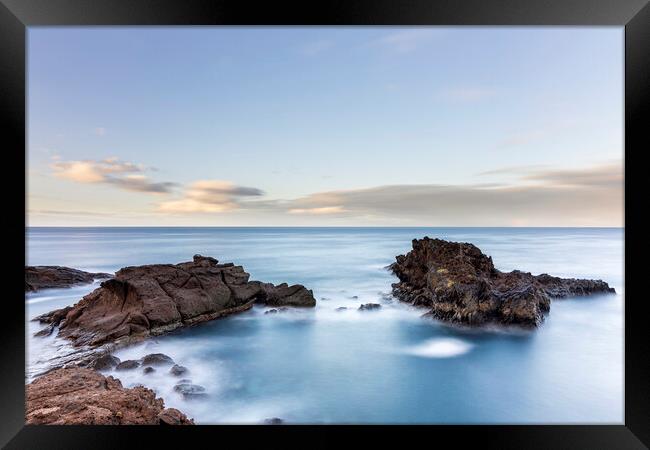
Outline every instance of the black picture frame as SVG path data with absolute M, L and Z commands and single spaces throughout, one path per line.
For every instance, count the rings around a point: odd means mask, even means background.
M 231 442 L 248 447 L 255 440 L 266 447 L 328 447 L 344 445 L 352 438 L 361 438 L 365 448 L 375 444 L 447 445 L 456 447 L 467 445 L 504 449 L 540 448 L 638 449 L 650 445 L 650 360 L 646 347 L 650 341 L 640 278 L 632 273 L 645 264 L 643 240 L 643 153 L 650 149 L 648 119 L 650 83 L 650 7 L 647 0 L 552 0 L 536 1 L 510 0 L 402 0 L 345 0 L 290 3 L 220 0 L 0 0 L 0 107 L 5 175 L 2 179 L 6 202 L 2 217 L 6 243 L 12 243 L 10 257 L 5 259 L 4 319 L 0 327 L 2 347 L 0 444 L 12 449 L 171 447 L 187 446 L 190 439 L 200 439 L 212 446 Z M 25 333 L 22 277 L 24 262 L 25 197 L 20 197 L 18 183 L 25 185 L 26 119 L 26 27 L 43 25 L 351 25 L 611 25 L 625 27 L 625 274 L 626 300 L 625 309 L 625 417 L 623 425 L 473 426 L 266 426 L 134 427 L 60 426 L 24 426 L 25 358 Z

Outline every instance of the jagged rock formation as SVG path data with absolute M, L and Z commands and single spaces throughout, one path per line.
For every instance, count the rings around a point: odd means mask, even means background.
M 49 288 L 64 288 L 73 286 L 79 284 L 85 284 L 93 282 L 96 279 L 103 279 L 112 277 L 112 275 L 107 273 L 91 273 L 67 267 L 57 266 L 25 266 L 25 292 L 31 292 Z
M 214 319 L 249 309 L 256 302 L 274 306 L 316 306 L 312 291 L 301 285 L 289 286 L 285 283 L 278 285 L 249 280 L 249 275 L 243 268 L 232 263 L 220 264 L 214 258 L 195 255 L 193 261 L 176 264 L 162 264 L 126 267 L 119 270 L 112 279 L 103 282 L 99 288 L 87 295 L 75 305 L 50 312 L 34 319 L 49 326 L 37 334 L 49 334 L 58 326 L 58 335 L 71 340 L 73 345 L 95 347 L 109 343 L 124 345 L 154 335 L 159 335 L 178 328 Z
M 539 325 L 550 308 L 550 299 L 571 296 L 582 296 L 597 293 L 611 293 L 615 292 L 606 282 L 599 280 L 565 279 L 543 274 L 537 276 L 516 270 L 506 273 L 495 269 L 491 258 L 482 253 L 480 249 L 469 243 L 458 243 L 425 237 L 412 241 L 412 250 L 405 255 L 399 255 L 389 268 L 401 281 L 392 285 L 394 296 L 402 301 L 430 308 L 429 314 L 441 320 L 472 325 L 479 325 L 488 323 L 513 324 L 533 327 Z
M 45 424 L 60 425 L 114 425 L 125 424 L 154 425 L 190 425 L 195 423 L 175 408 L 165 408 L 163 399 L 157 398 L 152 390 L 139 386 L 129 389 L 123 388 L 120 381 L 110 376 L 106 377 L 93 370 L 85 368 L 65 368 L 54 370 L 38 378 L 26 387 L 26 424 L 31 425 Z

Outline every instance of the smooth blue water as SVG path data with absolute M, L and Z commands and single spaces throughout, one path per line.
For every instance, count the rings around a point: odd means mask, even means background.
M 258 423 L 269 417 L 280 417 L 291 423 L 623 423 L 623 229 L 441 228 L 32 228 L 27 231 L 28 265 L 58 264 L 91 271 L 114 271 L 126 265 L 186 262 L 196 253 L 243 265 L 254 280 L 300 283 L 314 290 L 318 307 L 265 315 L 265 306 L 168 335 L 116 353 L 123 360 L 160 350 L 189 368 L 192 381 L 207 388 L 209 394 L 205 400 L 184 400 L 172 390 L 176 380 L 162 370 L 146 376 L 139 371 L 112 373 L 128 387 L 140 383 L 156 390 L 166 403 L 187 413 L 199 423 Z M 424 311 L 386 298 L 394 277 L 384 269 L 399 254 L 409 251 L 412 238 L 427 236 L 474 243 L 492 258 L 500 270 L 518 269 L 561 276 L 605 279 L 618 294 L 554 301 L 544 326 L 535 331 L 461 329 L 420 317 Z M 48 291 L 27 295 L 27 318 L 73 303 L 97 285 Z M 28 321 L 28 378 L 45 367 L 51 356 L 70 349 L 60 338 L 31 338 L 40 325 Z M 355 308 L 366 302 L 383 303 L 380 311 L 360 312 Z M 339 305 L 351 308 L 344 312 L 334 311 Z

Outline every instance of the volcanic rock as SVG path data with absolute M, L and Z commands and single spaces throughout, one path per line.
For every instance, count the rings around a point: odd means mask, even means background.
M 289 286 L 285 283 L 278 285 L 249 280 L 249 274 L 241 267 L 231 263 L 221 264 L 214 258 L 195 255 L 193 261 L 176 264 L 163 264 L 125 267 L 119 270 L 112 279 L 103 282 L 100 287 L 84 297 L 76 305 L 47 313 L 34 319 L 54 327 L 59 326 L 58 336 L 70 339 L 74 345 L 96 347 L 107 343 L 126 344 L 138 341 L 150 336 L 163 334 L 172 330 L 247 310 L 256 302 L 274 306 L 315 306 L 313 292 L 300 285 Z
M 108 354 L 103 354 L 90 363 L 89 367 L 96 370 L 106 370 L 114 368 L 121 364 L 120 359 L 112 355 Z
M 135 360 L 127 360 L 117 364 L 116 368 L 114 369 L 118 371 L 125 370 L 131 370 L 136 368 L 140 366 L 139 362 Z
M 96 279 L 110 278 L 113 275 L 106 273 L 91 273 L 67 267 L 57 266 L 25 266 L 25 292 L 31 292 L 49 288 L 64 288 L 73 286 L 79 284 L 85 284 L 93 282 Z
M 164 354 L 160 353 L 155 353 L 153 354 L 149 354 L 143 357 L 141 361 L 143 365 L 147 365 L 151 366 L 158 365 L 171 365 L 175 363 L 172 358 Z
M 54 370 L 38 378 L 26 387 L 26 424 L 31 425 L 43 424 L 64 425 L 102 425 L 139 424 L 143 425 L 168 424 L 188 425 L 195 423 L 179 411 L 174 409 L 165 409 L 163 399 L 157 398 L 152 390 L 140 386 L 129 389 L 123 388 L 120 381 L 110 376 L 106 377 L 95 371 L 84 368 L 63 368 Z
M 571 296 L 582 296 L 598 293 L 615 293 L 614 289 L 602 280 L 565 279 L 543 274 L 535 276 L 530 273 L 521 271 L 503 272 L 496 270 L 490 257 L 482 253 L 480 249 L 469 243 L 459 243 L 425 237 L 412 241 L 412 249 L 407 255 L 399 255 L 389 268 L 401 281 L 392 285 L 394 297 L 417 306 L 430 308 L 429 315 L 442 320 L 471 325 L 479 325 L 491 323 L 520 325 L 528 327 L 538 326 L 550 308 L 550 299 Z

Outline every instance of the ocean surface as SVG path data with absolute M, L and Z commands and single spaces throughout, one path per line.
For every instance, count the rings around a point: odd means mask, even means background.
M 289 423 L 428 423 L 461 424 L 536 423 L 623 423 L 623 325 L 624 318 L 623 229 L 527 228 L 31 228 L 26 231 L 28 265 L 63 265 L 90 271 L 113 272 L 124 266 L 188 261 L 197 253 L 244 266 L 253 279 L 276 283 L 300 283 L 313 290 L 318 303 L 314 309 L 295 309 L 275 314 L 263 314 L 268 308 L 260 305 L 247 312 L 175 332 L 117 352 L 119 359 L 136 359 L 153 352 L 163 352 L 191 370 L 186 377 L 206 388 L 208 395 L 201 399 L 185 400 L 172 389 L 177 380 L 163 369 L 147 376 L 140 370 L 104 373 L 118 377 L 126 387 L 142 384 L 155 390 L 168 407 L 176 407 L 200 423 L 260 423 L 275 416 Z M 516 269 L 559 276 L 603 279 L 616 289 L 616 294 L 553 301 L 544 325 L 533 331 L 510 329 L 463 329 L 421 317 L 425 311 L 390 299 L 391 283 L 397 279 L 384 268 L 411 248 L 411 239 L 426 236 L 472 243 L 493 257 L 496 268 L 505 271 Z M 71 351 L 68 343 L 56 337 L 34 338 L 41 325 L 28 320 L 36 315 L 74 303 L 97 287 L 98 283 L 66 289 L 47 290 L 26 296 L 27 356 L 26 383 L 47 367 L 51 357 Z M 382 303 L 378 311 L 357 311 L 358 305 L 369 302 Z

